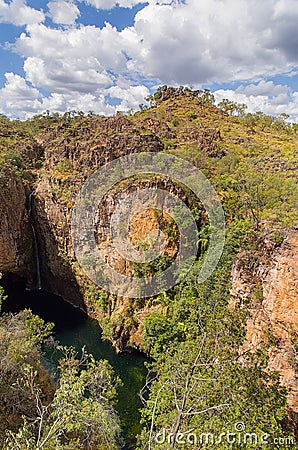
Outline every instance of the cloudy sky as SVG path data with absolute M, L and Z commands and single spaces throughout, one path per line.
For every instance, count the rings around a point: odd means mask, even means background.
M 146 2 L 137 0 L 0 0 L 0 112 L 14 118 L 25 118 L 48 110 L 62 112 L 69 110 L 93 111 L 102 114 L 113 114 L 118 110 L 137 109 L 147 95 L 163 84 L 192 86 L 196 88 L 208 88 L 215 92 L 216 99 L 228 98 L 248 105 L 250 111 L 263 111 L 270 114 L 289 113 L 292 120 L 298 121 L 298 0 L 150 0 Z

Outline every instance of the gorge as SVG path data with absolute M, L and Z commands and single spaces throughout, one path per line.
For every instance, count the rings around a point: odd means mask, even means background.
M 109 118 L 91 115 L 39 116 L 23 123 L 1 118 L 0 237 L 0 270 L 3 274 L 3 284 L 10 298 L 3 311 L 17 311 L 27 305 L 46 319 L 57 321 L 57 337 L 65 344 L 85 345 L 97 357 L 107 358 L 124 382 L 125 388 L 119 395 L 119 409 L 127 433 L 134 439 L 140 432 L 139 448 L 144 448 L 155 426 L 150 405 L 159 399 L 159 392 L 164 392 L 157 418 L 158 426 L 185 431 L 193 425 L 186 412 L 175 418 L 175 395 L 185 397 L 185 386 L 173 389 L 167 388 L 172 376 L 191 373 L 191 365 L 196 358 L 194 348 L 206 348 L 206 360 L 200 366 L 216 368 L 216 361 L 223 361 L 223 367 L 228 366 L 224 349 L 234 362 L 227 371 L 238 380 L 233 368 L 239 364 L 244 371 L 231 405 L 231 416 L 224 417 L 219 407 L 218 419 L 230 424 L 236 423 L 243 412 L 234 402 L 245 389 L 249 371 L 260 374 L 255 383 L 260 389 L 260 399 L 270 411 L 269 381 L 263 386 L 261 381 L 267 378 L 267 370 L 279 373 L 281 385 L 287 389 L 287 405 L 280 408 L 272 420 L 264 418 L 265 423 L 280 423 L 287 417 L 287 434 L 297 431 L 298 396 L 297 381 L 298 291 L 297 232 L 297 131 L 281 120 L 267 120 L 248 114 L 230 115 L 222 108 L 217 108 L 207 92 L 163 87 L 153 96 L 151 108 L 126 116 L 120 115 Z M 212 277 L 200 286 L 196 285 L 196 276 L 187 278 L 179 285 L 153 298 L 131 299 L 110 295 L 91 282 L 78 263 L 71 240 L 71 215 L 75 200 L 85 180 L 99 167 L 123 155 L 150 151 L 169 153 L 186 159 L 205 173 L 218 193 L 225 211 L 227 226 L 226 247 L 221 261 Z M 122 201 L 139 186 L 146 188 L 158 187 L 178 196 L 195 212 L 199 230 L 199 249 L 197 271 L 208 247 L 209 237 L 208 220 L 200 202 L 175 180 L 153 175 L 142 180 L 134 179 L 119 185 L 106 196 L 101 206 L 95 232 L 99 237 L 103 228 L 108 226 L 119 194 Z M 177 234 L 169 218 L 146 211 L 132 222 L 132 242 L 140 246 L 150 232 L 158 228 L 168 231 L 165 249 L 168 259 L 174 258 L 177 251 Z M 154 361 L 153 370 L 161 375 L 153 385 L 147 412 L 142 412 L 143 422 L 148 423 L 146 432 L 135 424 L 139 421 L 137 393 L 144 382 L 144 353 Z M 120 272 L 127 274 L 138 270 L 131 263 L 119 258 L 115 263 Z M 211 382 L 202 392 L 211 393 L 205 403 L 205 395 L 195 414 L 209 407 L 213 400 Z M 254 404 L 249 409 L 258 411 L 253 418 L 247 413 L 247 427 L 257 427 L 261 406 Z M 214 401 L 225 404 L 226 388 L 215 386 Z M 213 379 L 216 375 L 209 373 L 197 375 L 198 379 Z M 274 400 L 278 406 L 284 394 L 278 391 Z M 222 386 L 229 386 L 230 378 L 222 381 Z M 65 306 L 59 296 L 75 307 Z M 26 302 L 17 307 L 17 298 Z M 214 345 L 214 361 L 209 360 Z M 61 322 L 69 319 L 71 323 L 64 326 Z M 125 424 L 134 415 L 131 425 Z M 102 336 L 111 343 L 101 341 Z

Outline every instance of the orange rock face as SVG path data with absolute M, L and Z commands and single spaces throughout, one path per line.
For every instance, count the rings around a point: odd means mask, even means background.
M 285 242 L 282 251 L 275 258 L 274 265 L 267 275 L 263 283 L 264 289 L 264 308 L 269 317 L 273 334 L 278 340 L 278 344 L 270 351 L 269 367 L 278 371 L 281 375 L 281 381 L 288 389 L 288 396 L 289 406 L 296 412 L 298 412 L 298 370 L 295 346 L 295 341 L 297 345 L 298 327 L 298 233 L 296 232 L 289 236 Z
M 281 382 L 288 390 L 288 403 L 291 410 L 298 413 L 298 296 L 298 230 L 293 230 L 287 237 L 281 246 L 272 251 L 269 267 L 260 262 L 259 267 L 254 267 L 250 275 L 253 279 L 257 277 L 261 287 L 262 300 L 258 302 L 253 302 L 253 308 L 247 324 L 247 338 L 243 348 L 253 350 L 261 344 L 265 334 L 269 331 L 274 343 L 269 352 L 269 369 L 279 371 L 281 378 Z M 231 307 L 236 307 L 237 304 L 242 303 L 253 296 L 252 287 L 248 283 L 249 274 L 247 270 L 239 269 L 239 264 L 236 263 L 233 270 L 233 281 L 231 293 Z

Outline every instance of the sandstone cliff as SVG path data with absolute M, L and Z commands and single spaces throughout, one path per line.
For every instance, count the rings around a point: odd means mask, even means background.
M 141 334 L 142 318 L 151 312 L 151 306 L 144 301 L 139 304 L 137 308 L 132 305 L 132 301 L 107 294 L 95 285 L 82 270 L 75 258 L 71 237 L 71 213 L 76 197 L 86 178 L 102 165 L 122 155 L 147 151 L 159 151 L 163 149 L 163 144 L 157 136 L 140 128 L 136 128 L 131 121 L 123 117 L 115 118 L 91 118 L 87 124 L 83 121 L 77 122 L 75 127 L 66 123 L 39 135 L 37 139 L 38 143 L 44 150 L 44 162 L 42 170 L 38 172 L 34 188 L 35 202 L 35 224 L 39 243 L 42 283 L 44 288 L 63 297 L 73 304 L 82 308 L 91 316 L 99 320 L 107 337 L 112 341 L 116 349 L 120 351 L 129 346 L 138 346 L 142 344 Z M 133 181 L 131 187 L 123 186 L 106 196 L 100 208 L 97 226 L 97 237 L 102 235 L 102 231 L 109 226 L 110 217 L 118 200 L 120 190 L 122 203 L 134 188 Z M 158 225 L 155 218 L 148 213 L 138 218 L 137 223 L 133 224 L 134 232 L 133 240 L 137 243 L 142 240 L 145 230 L 157 229 Z M 126 274 L 132 273 L 133 267 L 122 258 L 114 257 L 112 249 L 108 247 L 109 261 L 119 270 Z M 155 180 L 145 182 L 145 187 L 155 186 L 159 183 L 161 187 L 173 191 L 180 191 L 174 184 L 166 180 Z
M 26 189 L 22 179 L 13 171 L 8 168 L 1 172 L 0 181 L 0 212 L 1 222 L 0 245 L 0 272 L 11 273 L 29 280 L 31 288 L 34 282 L 34 259 L 32 235 L 27 213 L 26 204 L 28 192 Z
M 250 350 L 255 351 L 265 340 L 269 338 L 270 345 L 268 365 L 270 369 L 278 371 L 281 376 L 281 382 L 288 390 L 288 403 L 291 410 L 298 413 L 298 350 L 297 346 L 298 328 L 298 229 L 287 234 L 281 245 L 277 245 L 270 235 L 263 237 L 262 243 L 263 249 L 258 260 L 253 260 L 252 256 L 242 253 L 234 264 L 232 277 L 231 308 L 248 305 L 252 314 L 247 323 L 247 335 L 243 350 Z

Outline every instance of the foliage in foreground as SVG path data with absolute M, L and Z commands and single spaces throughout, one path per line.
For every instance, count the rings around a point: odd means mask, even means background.
M 229 281 L 231 254 L 224 256 L 221 265 L 211 279 L 201 285 L 192 284 L 190 280 L 175 290 L 175 296 L 169 302 L 166 315 L 152 314 L 145 323 L 145 337 L 155 358 L 150 368 L 153 375 L 151 380 L 149 398 L 143 411 L 143 422 L 145 426 L 139 440 L 138 450 L 181 448 L 185 449 L 206 448 L 232 449 L 240 447 L 232 439 L 242 440 L 242 448 L 272 448 L 273 439 L 289 439 L 289 444 L 295 442 L 287 424 L 286 391 L 280 386 L 278 374 L 269 372 L 267 366 L 267 350 L 270 345 L 270 334 L 264 336 L 264 346 L 253 353 L 248 352 L 244 353 L 240 351 L 246 332 L 245 325 L 249 311 L 243 309 L 231 312 L 228 307 Z M 283 445 L 283 448 L 293 448 L 293 445 Z
M 58 367 L 58 374 L 54 379 L 44 366 L 42 356 L 42 346 L 46 344 L 52 328 L 28 310 L 25 310 L 16 315 L 5 315 L 0 318 L 0 336 L 1 340 L 0 355 L 1 364 L 0 371 L 0 437 L 3 449 L 22 450 L 43 449 L 48 450 L 61 449 L 118 449 L 120 444 L 120 424 L 118 416 L 113 407 L 116 394 L 116 387 L 119 382 L 114 376 L 111 368 L 106 361 L 97 361 L 83 350 L 80 358 L 72 348 L 56 348 L 63 352 Z

